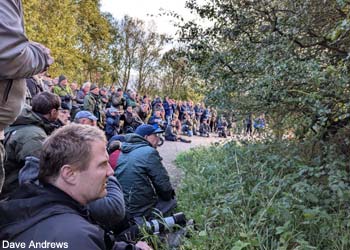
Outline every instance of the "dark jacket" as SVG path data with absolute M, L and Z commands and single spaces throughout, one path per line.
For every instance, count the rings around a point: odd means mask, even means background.
M 149 124 L 155 127 L 156 128 L 160 128 L 164 129 L 165 122 L 162 118 L 155 115 L 152 115 L 149 120 L 148 123 Z
M 79 90 L 76 96 L 76 100 L 77 104 L 81 105 L 79 106 L 84 106 L 84 102 L 85 92 L 83 90 Z
M 143 216 L 149 216 L 158 200 L 158 198 L 168 201 L 173 197 L 174 192 L 167 172 L 161 162 L 161 158 L 157 150 L 144 138 L 136 134 L 129 134 L 125 136 L 125 141 L 122 146 L 122 153 L 119 158 L 115 174 L 123 189 L 124 197 L 127 211 L 134 217 Z
M 104 236 L 104 231 L 96 225 L 91 222 L 86 207 L 82 206 L 65 193 L 53 186 L 49 185 L 42 187 L 32 184 L 25 184 L 13 197 L 11 200 L 0 203 L 0 236 L 0 240 L 7 240 L 13 242 L 22 242 L 26 243 L 26 249 L 30 249 L 29 245 L 31 241 L 36 242 L 45 242 L 43 241 L 58 243 L 68 243 L 68 249 L 82 249 L 86 250 L 105 249 Z
M 111 103 L 113 107 L 118 108 L 123 107 L 121 108 L 126 109 L 126 101 L 123 95 L 121 95 L 118 93 L 114 93 L 113 95 L 112 93 L 111 99 Z
M 61 190 L 49 184 L 42 186 L 26 183 L 15 193 L 11 200 L 0 203 L 0 241 L 6 240 L 12 242 L 24 242 L 26 247 L 20 249 L 33 249 L 34 247 L 30 247 L 31 242 L 37 243 L 46 242 L 62 245 L 54 248 L 94 250 L 114 249 L 112 250 L 133 249 L 139 249 L 133 245 L 122 242 L 117 242 L 114 246 L 112 241 L 106 241 L 105 233 L 90 217 L 87 207 L 81 205 Z M 38 249 L 44 249 L 44 247 Z
M 120 116 L 119 114 L 113 115 L 108 110 L 106 114 L 106 122 L 105 131 L 107 139 L 108 140 L 114 135 L 116 134 L 119 127 L 120 120 Z
M 43 117 L 33 112 L 30 107 L 25 107 L 22 111 L 20 115 L 12 125 L 5 130 L 5 139 L 4 141 L 7 158 L 5 162 L 5 173 L 6 177 L 2 193 L 1 194 L 0 199 L 6 197 L 18 187 L 18 176 L 19 170 L 23 167 L 27 156 L 33 156 L 39 158 L 43 142 L 46 138 L 56 127 L 56 125 L 48 121 Z
M 125 208 L 124 199 L 121 188 L 120 184 L 114 176 L 109 176 L 107 184 L 107 195 L 104 197 L 91 202 L 88 205 L 89 210 L 92 218 L 105 228 L 109 230 L 117 227 L 118 223 L 124 219 L 125 213 Z M 30 182 L 39 185 L 38 177 L 39 171 L 39 159 L 35 157 L 27 157 L 26 159 L 25 166 L 21 170 L 19 174 L 19 180 L 20 186 Z
M 168 124 L 166 128 L 164 138 L 165 136 L 165 140 L 172 141 L 176 141 L 177 139 L 176 128 L 175 128 L 170 124 Z
M 84 105 L 83 109 L 89 111 L 93 114 L 99 119 L 100 113 L 99 115 L 100 110 L 98 106 L 98 100 L 99 96 L 96 95 L 91 92 L 89 92 L 84 98 Z

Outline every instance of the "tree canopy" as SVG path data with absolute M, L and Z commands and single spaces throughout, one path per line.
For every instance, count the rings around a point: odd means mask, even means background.
M 350 3 L 346 1 L 288 0 L 277 1 L 271 0 L 223 0 L 207 1 L 205 5 L 200 5 L 194 0 L 187 1 L 187 7 L 198 14 L 201 18 L 200 24 L 193 21 L 182 24 L 179 29 L 180 41 L 186 45 L 188 58 L 194 69 L 205 81 L 205 92 L 209 103 L 234 110 L 243 115 L 251 112 L 268 114 L 272 127 L 292 129 L 302 138 L 311 132 L 325 136 L 343 123 L 349 123 L 349 100 L 347 95 L 349 91 Z M 207 27 L 203 27 L 202 23 L 208 23 Z

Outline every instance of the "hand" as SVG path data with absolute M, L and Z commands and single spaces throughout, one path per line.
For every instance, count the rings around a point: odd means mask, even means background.
M 151 250 L 153 249 L 149 246 L 148 245 L 146 242 L 140 241 L 136 243 L 136 247 L 140 248 L 142 250 Z
M 50 49 L 49 49 L 43 45 L 39 43 L 32 41 L 30 41 L 30 43 L 38 47 L 46 54 L 47 58 L 47 66 L 50 66 L 54 61 L 53 57 L 51 57 L 50 53 L 51 53 Z

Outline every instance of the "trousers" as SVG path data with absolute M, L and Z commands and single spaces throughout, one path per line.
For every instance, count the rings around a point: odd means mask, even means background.
M 26 88 L 26 84 L 25 79 L 17 79 L 15 80 L 0 80 L 0 141 L 3 140 L 4 138 L 4 129 L 15 121 L 16 118 L 20 113 L 25 101 Z M 1 192 L 5 177 L 4 168 L 5 151 L 3 146 L 1 142 L 0 143 L 0 194 Z

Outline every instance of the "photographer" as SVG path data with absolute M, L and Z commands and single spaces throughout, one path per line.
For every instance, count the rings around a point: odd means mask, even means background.
M 144 124 L 136 129 L 135 134 L 129 134 L 125 136 L 125 141 L 122 145 L 122 153 L 119 157 L 115 175 L 122 186 L 126 205 L 127 212 L 137 221 L 142 221 L 142 217 L 150 218 L 154 209 L 157 209 L 166 215 L 176 206 L 175 194 L 170 181 L 168 173 L 161 161 L 162 159 L 156 149 L 159 142 L 159 134 L 164 132 L 160 129 L 155 129 L 152 125 Z
M 139 242 L 135 245 L 124 242 L 115 242 L 107 240 L 104 230 L 94 223 L 90 218 L 87 207 L 88 203 L 103 197 L 108 193 L 106 189 L 108 177 L 112 175 L 113 171 L 108 162 L 108 155 L 105 148 L 106 140 L 102 131 L 95 127 L 83 125 L 70 124 L 57 130 L 44 142 L 40 160 L 39 178 L 41 185 L 26 183 L 7 201 L 0 203 L 0 210 L 3 214 L 0 218 L 0 240 L 25 243 L 21 249 L 30 249 L 31 242 L 42 244 L 46 242 L 52 244 L 65 243 L 68 249 L 100 250 L 111 249 L 115 250 L 128 249 L 136 249 L 148 250 L 152 249 L 144 242 Z

